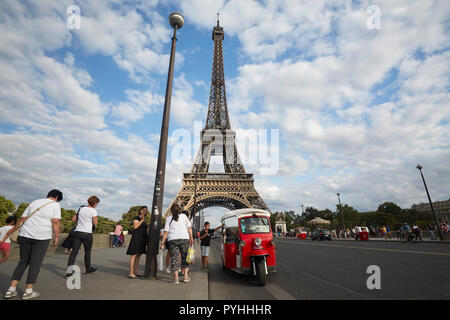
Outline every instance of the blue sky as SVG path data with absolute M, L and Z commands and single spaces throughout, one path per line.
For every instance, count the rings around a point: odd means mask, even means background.
M 449 97 L 449 32 L 450 10 L 448 1 L 313 1 L 282 0 L 278 1 L 197 0 L 183 1 L 68 1 L 64 0 L 26 1 L 5 0 L 0 5 L 0 163 L 0 193 L 16 202 L 31 201 L 57 186 L 65 193 L 64 208 L 75 208 L 93 194 L 102 198 L 99 214 L 117 219 L 132 205 L 151 204 L 172 31 L 168 23 L 169 12 L 178 11 L 184 15 L 185 23 L 178 36 L 164 205 L 168 205 L 181 187 L 182 173 L 191 169 L 191 162 L 179 163 L 173 159 L 173 148 L 178 144 L 174 134 L 186 129 L 190 136 L 192 157 L 196 154 L 194 122 L 204 125 L 209 97 L 213 44 L 211 33 L 218 12 L 225 32 L 224 57 L 228 107 L 233 130 L 279 130 L 278 160 L 278 171 L 269 175 L 263 173 L 261 163 L 245 164 L 246 170 L 255 174 L 255 186 L 272 211 L 292 209 L 300 213 L 300 205 L 334 209 L 337 201 L 336 192 L 341 192 L 341 201 L 362 210 L 374 210 L 383 201 L 393 201 L 404 207 L 427 200 L 415 164 L 422 163 L 433 200 L 444 200 L 450 198 Z M 81 11 L 80 29 L 67 29 L 67 9 L 70 5 L 77 5 Z M 367 7 L 376 4 L 380 10 L 380 29 L 369 28 Z M 209 213 L 213 227 L 222 210 L 211 209 Z

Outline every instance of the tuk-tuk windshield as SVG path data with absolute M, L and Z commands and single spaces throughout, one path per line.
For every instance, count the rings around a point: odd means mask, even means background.
M 240 221 L 240 226 L 241 232 L 245 234 L 258 233 L 268 233 L 270 232 L 270 228 L 269 221 L 266 217 L 250 217 L 246 218 L 242 218 Z

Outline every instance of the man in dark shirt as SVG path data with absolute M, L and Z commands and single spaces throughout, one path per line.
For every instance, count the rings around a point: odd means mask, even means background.
M 208 272 L 208 257 L 209 253 L 211 236 L 213 235 L 215 231 L 220 230 L 218 229 L 223 228 L 223 225 L 220 226 L 214 229 L 210 229 L 210 226 L 209 222 L 205 222 L 204 227 L 200 234 L 200 238 L 201 242 L 200 247 L 201 247 L 202 265 L 202 270 Z

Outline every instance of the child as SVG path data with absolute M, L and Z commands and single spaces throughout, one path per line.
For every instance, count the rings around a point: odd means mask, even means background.
M 0 263 L 2 263 L 8 259 L 10 252 L 10 239 L 8 238 L 3 242 L 4 238 L 8 231 L 12 229 L 15 225 L 17 221 L 17 217 L 15 215 L 11 215 L 6 219 L 6 223 L 7 225 L 0 228 L 0 250 L 2 253 L 2 258 L 0 258 Z

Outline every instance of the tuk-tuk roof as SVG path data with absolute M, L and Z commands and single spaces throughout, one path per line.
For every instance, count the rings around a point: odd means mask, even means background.
M 270 217 L 271 214 L 267 211 L 261 209 L 251 208 L 248 208 L 244 209 L 240 209 L 231 211 L 222 216 L 221 219 L 222 223 L 227 218 L 235 217 L 239 218 L 251 216 L 254 214 Z

